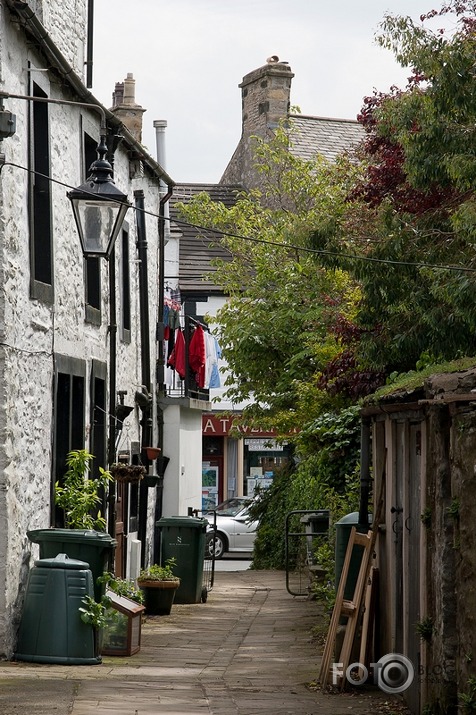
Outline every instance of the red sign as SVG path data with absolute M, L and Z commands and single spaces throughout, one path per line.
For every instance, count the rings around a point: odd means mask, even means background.
M 235 416 L 219 416 L 212 413 L 202 413 L 202 434 L 205 436 L 224 436 L 228 435 L 235 420 Z M 242 425 L 237 425 L 235 429 L 245 437 L 272 437 L 276 435 L 276 430 L 264 430 L 254 427 L 249 427 Z

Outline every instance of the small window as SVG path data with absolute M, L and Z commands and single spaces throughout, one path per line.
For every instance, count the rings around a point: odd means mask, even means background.
M 121 236 L 121 250 L 120 273 L 120 316 L 121 336 L 122 342 L 130 343 L 131 339 L 131 300 L 130 277 L 130 266 L 129 235 L 129 225 L 124 221 Z
M 63 526 L 63 515 L 62 510 L 56 508 L 54 502 L 54 486 L 56 481 L 60 480 L 67 470 L 66 459 L 68 454 L 71 450 L 84 448 L 85 440 L 85 365 L 84 361 L 60 355 L 55 355 L 54 415 L 54 456 L 52 468 L 51 487 L 51 497 L 52 523 L 56 526 Z
M 48 103 L 40 101 L 33 101 L 30 105 L 30 121 L 29 125 L 30 151 L 30 161 L 31 171 L 29 181 L 29 214 L 30 236 L 30 266 L 31 282 L 30 286 L 31 297 L 49 303 L 53 303 L 53 244 L 52 229 L 51 184 L 49 178 L 51 174 L 50 150 L 49 112 Z M 48 97 L 46 82 L 41 87 L 39 82 L 32 80 L 30 90 L 33 97 L 44 98 Z

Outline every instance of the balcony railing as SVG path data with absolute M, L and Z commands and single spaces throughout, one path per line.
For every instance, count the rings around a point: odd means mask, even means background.
M 187 398 L 205 401 L 209 401 L 210 395 L 209 389 L 199 387 L 195 379 L 194 373 L 190 367 L 190 342 L 194 329 L 197 324 L 201 325 L 206 328 L 203 324 L 186 315 L 183 334 L 185 343 L 185 376 L 182 380 L 177 372 L 164 364 L 164 360 L 160 361 L 160 356 L 157 362 L 157 381 L 159 385 L 159 390 L 166 398 Z M 163 350 L 163 337 L 159 342 L 159 356 Z M 158 333 L 163 335 L 163 326 L 158 325 Z M 169 374 L 165 380 L 165 371 L 171 373 L 171 379 Z

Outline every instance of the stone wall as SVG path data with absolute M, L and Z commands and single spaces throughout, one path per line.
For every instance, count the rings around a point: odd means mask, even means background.
M 81 127 L 83 119 L 99 133 L 100 115 L 85 108 L 57 105 L 49 105 L 51 177 L 60 182 L 51 184 L 54 270 L 54 302 L 49 304 L 30 297 L 30 233 L 28 219 L 28 172 L 20 167 L 29 167 L 28 126 L 29 102 L 9 98 L 4 104 L 17 118 L 17 133 L 0 144 L 8 163 L 2 170 L 0 190 L 0 525 L 0 656 L 10 657 L 13 651 L 28 572 L 39 552 L 27 539 L 27 530 L 49 527 L 51 502 L 54 411 L 54 361 L 57 354 L 81 360 L 86 365 L 85 448 L 89 449 L 90 422 L 89 387 L 93 359 L 108 365 L 110 352 L 108 263 L 101 260 L 101 325 L 85 322 L 85 277 L 84 262 L 66 188 L 82 183 Z M 131 289 L 131 341 L 122 343 L 118 330 L 117 353 L 117 390 L 127 390 L 126 404 L 134 405 L 134 395 L 141 385 L 141 342 L 138 292 L 139 264 L 136 259 L 136 223 L 133 211 L 128 210 Z M 36 54 L 17 25 L 9 22 L 9 15 L 2 3 L 0 30 L 0 77 L 4 91 L 28 94 L 28 73 L 24 71 L 28 61 L 45 70 L 42 54 Z M 73 62 L 76 33 L 79 39 L 84 31 L 84 1 L 42 2 L 44 21 L 65 52 L 70 47 L 69 59 Z M 126 147 L 120 144 L 115 157 L 115 182 L 133 200 L 134 189 L 142 189 L 145 194 L 145 208 L 153 213 L 159 214 L 158 180 L 140 170 L 130 179 L 130 165 Z M 154 359 L 158 264 L 157 217 L 146 215 L 149 271 L 151 365 Z M 125 449 L 140 439 L 140 422 L 142 415 L 137 406 L 127 419 L 119 447 Z M 62 93 L 53 73 L 43 72 L 37 75 L 50 83 L 50 96 L 61 99 Z M 155 502 L 149 490 L 148 525 L 152 533 Z M 116 250 L 116 286 L 119 285 L 121 251 L 119 241 Z M 116 287 L 119 323 L 122 296 Z
M 453 523 L 453 545 L 455 564 L 455 600 L 456 618 L 455 667 L 459 693 L 469 693 L 468 679 L 476 677 L 476 653 L 474 649 L 474 635 L 476 631 L 476 521 L 475 516 L 476 494 L 476 411 L 472 405 L 463 410 L 459 410 L 453 419 L 451 447 L 451 478 L 452 496 L 450 517 Z
M 438 715 L 451 715 L 456 713 L 457 684 L 455 678 L 455 647 L 457 634 L 456 626 L 454 526 L 450 511 L 452 500 L 450 445 L 451 423 L 447 404 L 431 408 L 428 412 L 427 487 L 426 505 L 431 515 L 431 521 L 427 531 L 427 572 L 426 576 L 427 592 L 422 595 L 426 603 L 421 617 L 431 619 L 433 626 L 433 634 L 428 642 L 422 640 L 422 649 L 426 649 L 426 662 L 424 676 L 428 701 Z
M 76 73 L 80 78 L 84 78 L 86 54 L 87 20 L 87 0 L 28 0 L 29 5 L 69 64 L 73 67 Z

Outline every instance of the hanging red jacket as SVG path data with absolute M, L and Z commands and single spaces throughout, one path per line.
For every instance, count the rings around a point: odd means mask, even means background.
M 197 325 L 190 340 L 189 349 L 189 364 L 194 374 L 197 385 L 201 388 L 204 388 L 205 384 L 205 366 L 206 362 L 205 341 L 205 337 L 204 332 L 201 326 Z
M 175 346 L 168 360 L 168 364 L 174 368 L 179 375 L 181 379 L 185 379 L 186 372 L 185 365 L 185 342 L 183 334 L 181 330 L 177 328 L 175 338 Z

